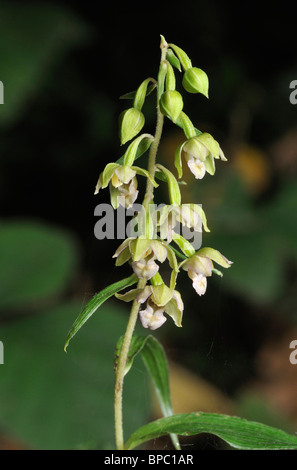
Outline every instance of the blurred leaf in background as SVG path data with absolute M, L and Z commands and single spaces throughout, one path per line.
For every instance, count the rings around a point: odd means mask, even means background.
M 63 10 L 63 7 L 58 6 L 45 2 L 41 4 L 37 2 L 24 4 L 12 1 L 13 2 L 0 2 L 0 36 L 1 80 L 4 84 L 5 96 L 5 106 L 1 106 L 0 119 L 0 125 L 10 124 L 16 120 L 34 96 L 48 75 L 50 69 L 70 48 L 86 39 L 88 35 L 87 29 L 83 22 L 68 10 Z
M 66 355 L 62 348 L 70 326 L 81 309 L 81 302 L 67 302 L 52 309 L 13 323 L 2 326 L 1 335 L 5 350 L 5 363 L 1 366 L 0 377 L 0 429 L 22 442 L 24 448 L 58 450 L 80 448 L 94 448 L 101 449 L 114 447 L 113 402 L 113 387 L 114 381 L 113 362 L 115 345 L 119 337 L 124 331 L 126 320 L 124 313 L 117 305 L 110 304 L 101 308 L 80 333 L 78 340 L 74 339 Z M 146 377 L 142 364 L 138 364 L 130 374 L 125 383 L 124 410 L 125 428 L 127 436 L 147 420 L 149 410 Z

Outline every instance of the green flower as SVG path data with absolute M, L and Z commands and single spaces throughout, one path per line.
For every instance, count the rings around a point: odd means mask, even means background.
M 121 300 L 129 302 L 130 301 L 136 299 L 138 303 L 142 304 L 146 302 L 146 308 L 139 311 L 140 320 L 144 328 L 148 328 L 154 330 L 162 326 L 166 319 L 164 312 L 172 318 L 176 326 L 181 327 L 181 324 L 184 307 L 180 293 L 177 291 L 168 287 L 163 282 L 162 284 L 154 286 L 153 285 L 147 286 L 143 289 L 134 289 L 122 295 L 117 293 L 115 296 Z
M 194 175 L 196 179 L 202 179 L 206 172 L 214 176 L 215 171 L 215 159 L 227 160 L 217 141 L 208 133 L 202 133 L 187 140 L 177 148 L 175 155 L 175 165 L 177 169 L 179 178 L 182 176 L 182 153 L 190 170 Z
M 228 269 L 231 265 L 233 263 L 229 260 L 218 251 L 209 247 L 205 247 L 197 251 L 194 255 L 185 260 L 178 266 L 188 272 L 188 275 L 192 281 L 193 287 L 199 296 L 203 295 L 206 291 L 207 285 L 207 277 L 211 276 L 213 271 L 221 276 L 223 275 L 220 271 L 216 270 L 213 265 L 213 261 L 217 263 L 221 266 Z

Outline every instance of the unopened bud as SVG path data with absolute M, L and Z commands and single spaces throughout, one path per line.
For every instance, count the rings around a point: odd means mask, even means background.
M 135 108 L 129 108 L 121 113 L 119 119 L 120 132 L 120 136 L 121 146 L 136 136 L 140 132 L 144 125 L 145 119 L 143 113 L 139 110 Z
M 207 74 L 199 68 L 193 67 L 185 71 L 182 82 L 183 86 L 187 92 L 192 93 L 200 93 L 204 95 L 208 98 L 209 83 Z
M 175 123 L 181 112 L 183 108 L 183 100 L 181 95 L 178 91 L 174 90 L 168 90 L 162 94 L 160 101 L 160 106 L 161 112 L 167 116 Z

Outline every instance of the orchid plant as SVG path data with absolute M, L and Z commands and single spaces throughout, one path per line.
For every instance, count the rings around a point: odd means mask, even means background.
M 231 445 L 240 448 L 297 448 L 297 439 L 271 427 L 233 417 L 208 413 L 193 413 L 174 415 L 171 404 L 167 361 L 163 347 L 152 335 L 137 337 L 134 333 L 138 319 L 144 329 L 155 330 L 163 326 L 169 316 L 177 327 L 182 327 L 184 307 L 182 295 L 177 288 L 177 281 L 182 272 L 186 272 L 198 296 L 204 295 L 207 288 L 207 281 L 213 274 L 223 276 L 222 272 L 216 267 L 229 268 L 232 262 L 216 249 L 209 247 L 195 247 L 178 229 L 185 227 L 195 232 L 209 231 L 205 213 L 200 204 L 182 204 L 180 188 L 185 163 L 195 179 L 202 180 L 206 174 L 213 176 L 215 172 L 215 160 L 227 161 L 219 144 L 211 134 L 198 130 L 185 112 L 182 94 L 176 88 L 176 72 L 182 73 L 182 87 L 187 93 L 208 96 L 209 84 L 207 74 L 199 68 L 194 66 L 186 52 L 177 45 L 169 43 L 161 36 L 161 57 L 157 78 L 147 77 L 135 91 L 121 97 L 133 103 L 119 115 L 119 136 L 121 145 L 129 143 L 122 157 L 114 162 L 108 163 L 100 174 L 94 194 L 109 187 L 111 204 L 115 211 L 120 206 L 129 209 L 139 199 L 138 176 L 146 178 L 146 190 L 141 204 L 142 210 L 133 216 L 134 232 L 122 242 L 113 255 L 117 267 L 129 262 L 132 271 L 131 276 L 113 284 L 94 296 L 75 321 L 67 337 L 65 351 L 71 339 L 98 308 L 109 298 L 114 296 L 121 301 L 132 303 L 126 330 L 116 346 L 114 366 L 115 372 L 114 403 L 115 440 L 117 450 L 131 449 L 155 437 L 166 434 L 170 435 L 175 449 L 181 449 L 178 435 L 189 435 L 204 432 L 217 434 Z M 124 378 L 130 369 L 135 356 L 140 353 L 153 381 L 164 417 L 137 429 L 128 440 L 124 440 L 122 412 Z M 177 175 L 156 160 L 165 118 L 183 131 L 185 137 L 172 157 Z M 145 125 L 145 117 L 142 110 L 146 98 L 156 91 L 156 134 L 140 133 Z M 168 189 L 168 200 L 157 212 L 153 212 L 155 191 L 159 185 L 158 181 L 166 182 Z M 135 165 L 135 161 L 147 154 L 146 168 Z M 164 281 L 163 265 L 169 266 L 170 274 Z M 119 292 L 131 286 L 135 286 L 124 293 Z

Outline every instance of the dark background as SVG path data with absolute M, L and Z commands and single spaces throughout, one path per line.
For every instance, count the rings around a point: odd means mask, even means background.
M 295 431 L 297 418 L 295 394 L 297 366 L 289 363 L 290 342 L 297 338 L 296 280 L 297 192 L 296 184 L 297 146 L 296 107 L 289 102 L 290 82 L 297 79 L 295 25 L 295 12 L 291 5 L 221 2 L 144 3 L 140 4 L 79 2 L 16 2 L 0 2 L 0 79 L 4 84 L 4 104 L 0 106 L 0 199 L 2 234 L 0 238 L 0 310 L 5 361 L 0 367 L 0 421 L 4 446 L 32 448 L 99 447 L 112 445 L 112 361 L 102 339 L 110 336 L 112 352 L 114 323 L 122 335 L 128 311 L 127 306 L 113 301 L 107 326 L 104 311 L 83 334 L 85 362 L 79 362 L 80 352 L 64 357 L 63 341 L 71 324 L 89 298 L 107 285 L 130 274 L 130 267 L 115 268 L 111 257 L 119 243 L 115 240 L 96 240 L 94 233 L 96 203 L 108 202 L 108 190 L 93 195 L 98 176 L 106 164 L 119 158 L 123 153 L 118 137 L 118 114 L 129 105 L 118 97 L 135 89 L 147 76 L 157 76 L 160 34 L 186 51 L 195 65 L 206 71 L 210 82 L 210 100 L 200 95 L 184 95 L 185 110 L 197 127 L 213 134 L 223 148 L 228 162 L 218 162 L 216 173 L 198 182 L 187 175 L 188 186 L 183 187 L 184 202 L 203 203 L 212 233 L 203 237 L 203 245 L 219 249 L 235 263 L 222 279 L 210 279 L 206 295 L 199 299 L 186 276 L 181 276 L 177 286 L 183 295 L 185 310 L 182 330 L 177 329 L 168 321 L 157 333 L 172 363 L 177 408 L 189 411 L 196 407 L 205 411 L 228 412 Z M 171 167 L 175 148 L 182 138 L 180 131 L 167 121 L 159 156 L 161 161 Z M 154 132 L 155 104 L 152 94 L 144 105 L 147 132 Z M 135 412 L 140 421 L 157 414 L 145 390 L 144 410 Z M 103 423 L 96 398 L 103 385 L 106 397 L 103 408 L 109 410 Z M 58 387 L 70 371 L 73 383 L 66 380 L 73 394 L 73 404 L 66 406 L 70 390 Z M 139 364 L 131 391 L 145 380 Z M 53 371 L 43 376 L 35 362 L 36 357 L 44 357 L 44 369 Z M 60 434 L 70 438 L 55 437 L 50 430 L 58 421 L 62 421 Z M 49 381 L 57 400 L 48 402 Z M 166 188 L 160 185 L 160 201 L 167 197 Z M 85 374 L 91 360 L 94 366 L 87 380 Z M 189 382 L 182 390 L 176 385 L 186 378 Z M 219 444 L 212 442 L 201 445 L 217 449 Z M 79 416 L 72 422 L 74 408 Z M 79 387 L 86 383 L 84 393 Z

